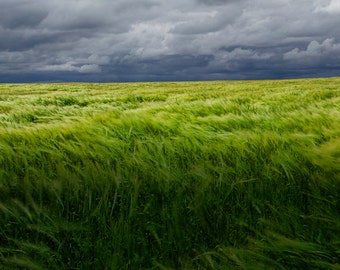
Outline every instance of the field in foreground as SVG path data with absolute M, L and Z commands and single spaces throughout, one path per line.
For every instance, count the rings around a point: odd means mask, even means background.
M 271 81 L 229 81 L 207 82 L 103 84 L 58 84 L 0 85 L 0 269 L 340 269 L 340 78 L 326 79 Z

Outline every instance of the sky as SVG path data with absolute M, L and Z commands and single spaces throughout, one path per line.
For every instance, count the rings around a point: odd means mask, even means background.
M 166 81 L 244 79 L 273 79 L 340 76 L 340 0 L 134 0 L 0 0 L 0 82 L 50 82 L 73 81 L 103 82 L 128 81 Z

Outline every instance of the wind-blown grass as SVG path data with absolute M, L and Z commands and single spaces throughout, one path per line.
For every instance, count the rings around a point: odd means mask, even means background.
M 34 84 L 0 85 L 0 265 L 5 269 L 339 269 L 340 265 L 340 78 L 324 79 L 276 81 L 259 81 L 103 84 Z

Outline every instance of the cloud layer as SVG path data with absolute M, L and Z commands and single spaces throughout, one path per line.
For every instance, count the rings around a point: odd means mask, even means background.
M 127 81 L 162 80 L 239 79 L 251 79 L 326 76 L 340 76 L 340 0 L 278 0 L 274 1 L 260 0 L 175 0 L 171 1 L 159 0 L 99 0 L 95 1 L 87 0 L 15 0 L 0 0 L 0 82 L 29 81 Z

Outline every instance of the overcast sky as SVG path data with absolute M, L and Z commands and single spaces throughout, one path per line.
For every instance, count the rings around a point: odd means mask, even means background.
M 148 81 L 181 80 L 246 79 L 261 79 L 336 76 L 340 76 L 340 0 L 135 0 L 0 0 L 0 82 L 63 81 Z

